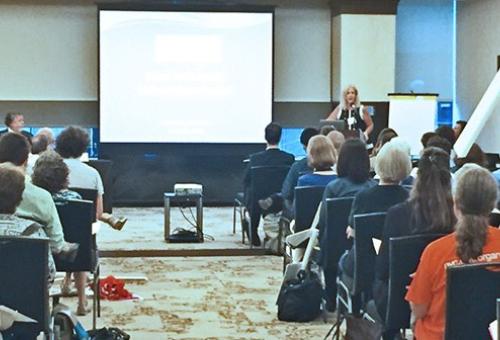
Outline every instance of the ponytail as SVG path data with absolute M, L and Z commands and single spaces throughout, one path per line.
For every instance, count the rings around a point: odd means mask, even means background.
M 482 254 L 482 250 L 486 242 L 488 226 L 488 217 L 468 214 L 462 216 L 457 223 L 456 226 L 457 255 L 463 263 L 469 263 L 471 259 L 476 259 Z
M 497 199 L 497 183 L 489 171 L 474 164 L 467 164 L 456 173 L 456 186 L 454 196 L 456 209 L 460 212 L 456 228 L 456 240 L 457 244 L 456 251 L 457 255 L 463 263 L 468 263 L 472 260 L 477 259 L 482 253 L 487 240 L 489 214 L 496 203 Z

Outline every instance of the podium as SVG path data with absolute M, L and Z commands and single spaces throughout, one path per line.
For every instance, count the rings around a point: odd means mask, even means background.
M 389 93 L 389 113 L 388 126 L 396 131 L 398 135 L 408 142 L 411 148 L 411 153 L 413 156 L 418 155 L 422 147 L 420 140 L 422 135 L 426 132 L 430 132 L 435 130 L 437 111 L 437 102 L 438 94 L 432 93 Z

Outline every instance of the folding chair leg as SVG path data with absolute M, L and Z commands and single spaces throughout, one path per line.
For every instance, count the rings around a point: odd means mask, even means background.
M 235 234 L 236 228 L 236 202 L 234 202 L 233 205 L 233 235 Z
M 97 296 L 99 293 L 96 283 L 97 283 L 96 275 L 96 271 L 94 271 L 93 286 L 93 291 L 94 289 L 93 296 L 93 302 L 92 321 L 92 327 L 94 331 L 96 328 L 96 322 Z
M 241 225 L 243 223 L 243 219 L 245 219 L 245 213 L 246 209 L 244 208 L 240 208 L 240 221 Z M 241 230 L 242 234 L 242 244 L 245 244 L 245 232 L 242 226 Z
M 97 317 L 101 318 L 101 306 L 100 289 L 100 264 L 97 269 L 97 285 L 96 285 L 98 293 L 97 296 Z

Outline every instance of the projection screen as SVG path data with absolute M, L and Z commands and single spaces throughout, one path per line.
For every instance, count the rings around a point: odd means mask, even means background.
M 272 119 L 273 83 L 273 12 L 208 12 L 176 11 L 136 11 L 99 9 L 99 99 L 100 141 L 107 143 L 263 143 L 263 129 Z

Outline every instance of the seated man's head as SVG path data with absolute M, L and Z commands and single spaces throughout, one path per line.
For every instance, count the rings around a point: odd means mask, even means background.
M 48 137 L 42 134 L 38 134 L 32 138 L 32 146 L 31 150 L 32 154 L 39 154 L 47 150 L 47 149 L 49 145 L 49 141 Z
M 42 188 L 53 194 L 67 188 L 68 184 L 69 169 L 63 159 L 58 153 L 48 150 L 50 151 L 43 152 L 37 160 L 33 169 L 32 180 L 33 184 Z
M 266 126 L 265 131 L 265 139 L 268 145 L 278 145 L 280 141 L 281 137 L 282 129 L 280 125 L 275 123 L 271 123 Z
M 12 165 L 8 164 L 0 164 L 0 214 L 14 214 L 18 205 L 19 205 L 22 199 L 22 195 L 25 188 L 25 178 L 23 173 L 17 168 Z
M 22 114 L 17 112 L 8 112 L 6 116 L 4 121 L 5 125 L 13 131 L 18 133 L 21 132 L 21 131 L 24 126 L 24 118 Z
M 310 127 L 306 127 L 302 132 L 300 136 L 300 141 L 304 148 L 305 149 L 306 149 L 309 141 L 312 137 L 318 135 L 319 131 L 315 128 Z
M 0 163 L 9 162 L 17 166 L 25 166 L 27 161 L 30 150 L 30 146 L 28 142 L 27 138 L 20 134 L 16 133 L 8 133 L 0 137 Z
M 86 131 L 79 127 L 74 126 L 70 126 L 62 131 L 59 135 L 56 140 L 56 151 L 64 158 L 78 158 L 86 151 L 90 141 L 88 135 Z
M 420 141 L 424 149 L 425 147 L 426 149 L 429 140 L 433 137 L 438 136 L 437 133 L 433 132 L 427 132 L 423 134 Z

